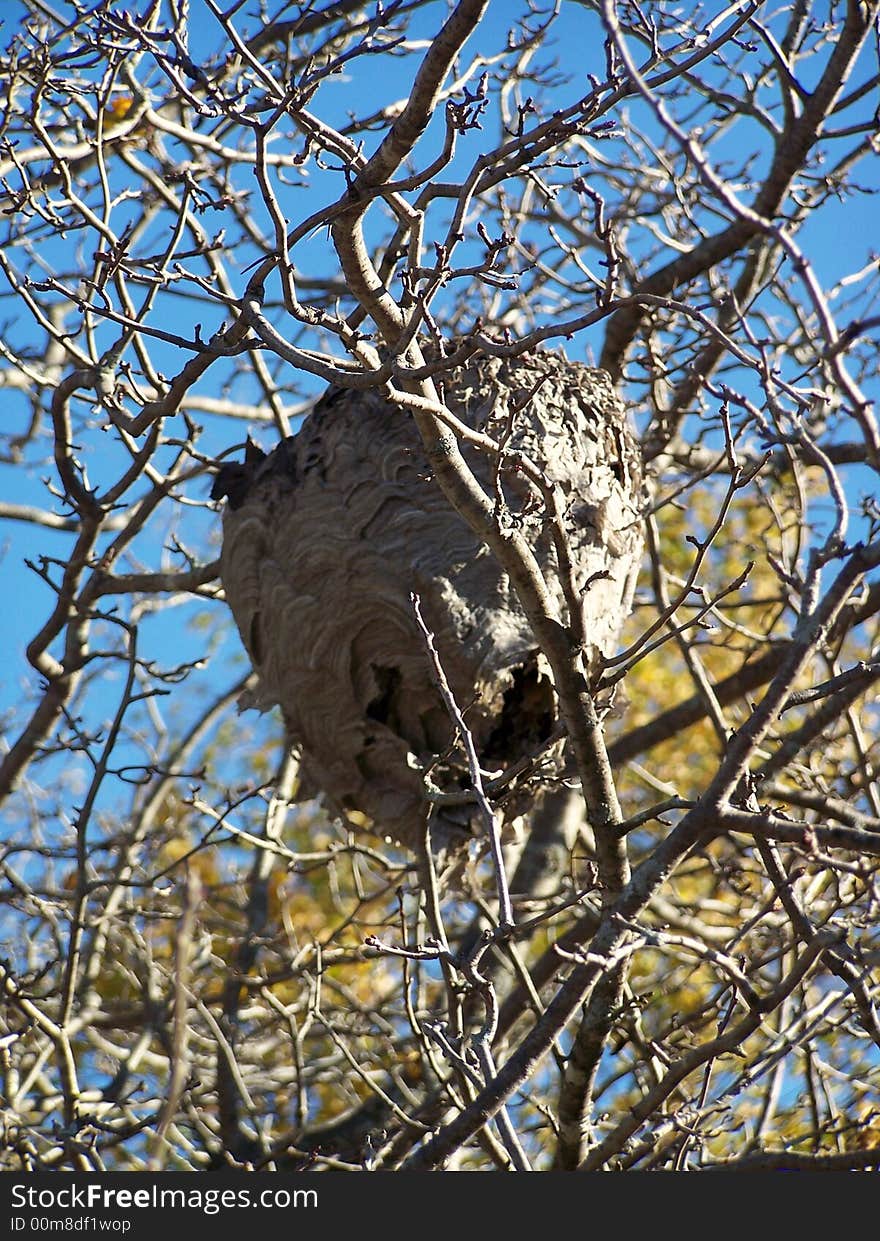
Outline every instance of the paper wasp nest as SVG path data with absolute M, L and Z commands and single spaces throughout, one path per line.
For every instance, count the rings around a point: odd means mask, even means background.
M 466 762 L 438 689 L 410 598 L 417 593 L 451 687 L 465 716 L 484 767 L 497 772 L 538 749 L 558 723 L 550 675 L 508 578 L 431 478 L 420 438 L 409 414 L 378 392 L 330 389 L 317 403 L 299 432 L 266 454 L 251 450 L 245 463 L 220 465 L 211 496 L 225 499 L 221 572 L 225 593 L 259 682 L 253 705 L 280 707 L 290 741 L 301 753 L 303 793 L 322 793 L 329 808 L 381 837 L 416 845 L 429 811 L 424 776 L 444 792 L 469 788 Z M 474 361 L 443 379 L 443 399 L 458 419 L 522 452 L 558 487 L 577 585 L 585 591 L 586 631 L 593 655 L 612 650 L 630 606 L 641 549 L 639 454 L 622 406 L 606 373 L 548 354 Z M 490 494 L 504 497 L 499 520 L 516 524 L 528 539 L 563 618 L 565 612 L 543 501 L 520 473 L 486 452 L 463 444 L 464 457 Z M 469 810 L 441 807 L 432 818 L 433 838 L 443 842 L 466 822 Z

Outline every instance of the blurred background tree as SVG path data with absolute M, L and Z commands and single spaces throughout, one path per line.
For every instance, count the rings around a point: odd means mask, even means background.
M 878 14 L 874 0 L 709 3 L 686 10 L 665 0 L 487 4 L 485 0 L 248 4 L 148 0 L 130 6 L 28 0 L 3 6 L 0 144 L 0 351 L 4 625 L 0 937 L 0 1138 L 5 1169 L 668 1169 L 877 1167 L 880 794 L 877 784 L 878 428 Z M 646 469 L 644 568 L 621 649 L 585 684 L 573 617 L 536 617 L 579 766 L 566 826 L 536 820 L 506 846 L 509 874 L 531 849 L 533 881 L 514 891 L 514 929 L 499 924 L 496 878 L 478 847 L 452 886 L 426 884 L 420 860 L 296 798 L 297 756 L 284 754 L 280 719 L 235 709 L 251 675 L 218 587 L 218 507 L 209 500 L 214 463 L 292 433 L 326 384 L 376 385 L 407 400 L 429 455 L 441 441 L 432 381 L 468 359 L 564 348 L 571 359 L 604 366 L 631 411 Z M 468 479 L 458 466 L 441 482 L 461 512 Z

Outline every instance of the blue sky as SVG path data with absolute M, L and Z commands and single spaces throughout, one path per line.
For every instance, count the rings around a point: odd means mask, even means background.
M 246 665 L 230 616 L 220 604 L 183 600 L 140 620 L 139 653 L 166 668 L 202 656 L 210 643 L 210 661 L 157 703 L 172 733 L 184 736 L 206 702 L 239 679 Z M 54 595 L 26 563 L 46 554 L 63 562 L 70 554 L 72 536 L 20 521 L 0 521 L 0 583 L 5 594 L 0 671 L 0 720 L 8 716 L 7 740 L 15 737 L 27 714 L 22 701 L 39 692 L 39 678 L 25 658 L 25 646 L 51 611 Z M 826 288 L 862 268 L 880 248 L 876 196 L 880 181 L 877 162 L 861 166 L 856 177 L 868 191 L 841 204 L 830 201 L 798 234 Z M 587 74 L 604 74 L 605 57 L 598 20 L 575 0 L 564 0 L 553 35 L 538 57 L 572 81 L 550 92 L 540 107 L 565 106 L 587 89 Z M 414 62 L 391 55 L 356 60 L 345 74 L 321 87 L 313 109 L 332 124 L 343 125 L 348 111 L 374 110 L 407 96 Z M 216 556 L 220 517 L 206 501 L 211 480 L 203 476 L 185 488 L 186 507 L 164 509 L 135 546 L 137 560 L 120 566 L 150 571 L 177 560 L 163 549 L 173 533 L 204 560 Z M 91 773 L 85 759 L 65 753 L 32 768 L 21 807 L 8 807 L 5 826 L 26 840 L 31 797 L 47 830 L 65 829 Z M 49 488 L 58 486 L 47 433 L 29 447 L 21 463 L 0 465 L 0 501 L 65 512 Z M 249 713 L 234 720 L 234 743 L 216 783 L 244 780 L 257 737 L 281 736 L 277 720 Z M 306 186 L 279 190 L 285 212 L 293 222 L 339 196 L 344 184 L 339 173 L 311 168 Z M 100 676 L 80 704 L 87 727 L 96 729 L 114 709 L 123 683 L 124 665 L 114 660 L 95 664 Z M 165 329 L 188 337 L 199 320 L 206 338 L 218 325 L 222 312 L 173 294 L 164 298 L 156 321 Z M 737 126 L 709 150 L 713 163 L 740 162 L 755 150 L 758 169 L 766 167 L 771 147 L 758 125 Z M 124 456 L 112 436 L 97 429 L 98 411 L 85 447 L 90 478 L 102 487 L 114 478 Z M 94 236 L 41 242 L 37 256 L 48 269 L 89 271 Z M 0 338 L 17 349 L 40 349 L 41 338 L 16 300 L 0 287 Z M 499 47 L 521 4 L 493 0 L 486 18 L 462 58 L 486 47 Z M 305 275 L 337 274 L 325 230 L 318 230 L 297 249 L 294 259 Z M 490 111 L 483 130 L 464 136 L 448 178 L 463 175 L 476 155 L 497 141 L 498 117 Z M 220 43 L 215 24 L 203 0 L 192 0 L 191 55 L 206 59 Z M 198 415 L 205 428 L 202 450 L 216 454 L 243 439 L 248 429 L 245 423 Z M 631 99 L 617 112 L 621 129 L 634 126 L 656 141 L 658 125 L 644 104 Z M 4 388 L 4 429 L 15 433 L 25 427 L 29 408 L 21 392 Z M 605 326 L 600 324 L 565 343 L 569 357 L 593 360 L 601 347 Z M 436 2 L 415 15 L 412 34 L 427 41 L 434 36 L 447 6 Z M 189 354 L 158 343 L 152 348 L 157 363 L 168 376 L 178 372 Z M 196 386 L 203 395 L 221 396 L 231 367 L 219 362 Z M 142 763 L 148 747 L 136 736 L 122 737 L 113 761 Z M 0 1 L 0 44 L 18 27 L 23 10 L 19 4 Z M 875 486 L 875 475 L 853 467 L 846 472 L 852 502 Z M 420 150 L 421 161 L 435 155 L 443 136 L 442 118 L 436 117 Z M 132 790 L 107 782 L 101 809 L 116 810 Z M 656 243 L 649 231 L 631 227 L 628 244 L 637 257 Z M 168 224 L 163 218 L 142 240 L 142 253 L 161 246 Z M 157 70 L 144 69 L 144 80 L 159 101 L 168 87 Z M 236 397 L 257 400 L 257 386 L 245 374 L 233 384 Z M 207 209 L 202 219 L 209 234 L 225 225 L 224 213 Z M 293 391 L 298 377 L 291 375 L 289 401 L 321 389 L 314 380 Z M 818 524 L 827 519 L 828 501 L 819 495 L 812 509 Z M 275 431 L 265 424 L 253 429 L 266 448 L 274 441 Z M 112 625 L 94 630 L 97 648 L 114 636 Z M 385 224 L 377 207 L 370 236 L 377 236 Z M 131 716 L 150 738 L 144 709 Z M 876 303 L 864 299 L 858 313 L 877 313 Z M 237 175 L 237 184 L 253 184 L 246 166 Z M 98 328 L 102 342 L 113 340 L 115 328 Z M 610 137 L 602 153 L 624 150 Z M 118 231 L 126 212 L 122 204 L 113 219 Z M 124 189 L 119 169 L 112 172 L 116 191 Z M 869 98 L 860 107 L 870 113 L 877 101 Z M 875 396 L 879 386 L 876 372 L 868 390 Z M 368 137 L 367 150 L 381 139 L 378 132 Z M 237 274 L 237 289 L 244 288 L 244 272 Z M 64 12 L 70 7 L 58 0 L 56 10 Z M 715 226 L 707 207 L 704 223 Z M 259 257 L 255 248 L 243 257 Z

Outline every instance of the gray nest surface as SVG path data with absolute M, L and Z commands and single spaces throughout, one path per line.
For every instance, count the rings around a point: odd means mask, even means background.
M 447 793 L 469 788 L 467 767 L 410 601 L 415 592 L 484 767 L 497 771 L 538 750 L 558 725 L 552 680 L 509 579 L 431 478 L 422 443 L 410 415 L 377 391 L 329 390 L 317 403 L 298 432 L 266 455 L 252 449 L 244 464 L 219 466 L 212 496 L 225 499 L 221 572 L 225 594 L 259 683 L 251 704 L 281 709 L 289 740 L 301 752 L 302 796 L 321 792 L 329 809 L 374 834 L 416 847 L 430 810 L 425 781 Z M 443 399 L 458 419 L 527 456 L 558 489 L 578 589 L 583 591 L 591 658 L 613 650 L 631 602 L 641 548 L 639 453 L 608 374 L 548 353 L 524 357 L 475 361 L 443 379 Z M 498 518 L 526 534 L 563 619 L 565 606 L 543 502 L 535 488 L 494 454 L 464 444 L 464 457 L 490 494 L 503 496 Z M 461 828 L 469 809 L 435 811 L 431 834 L 445 842 Z

